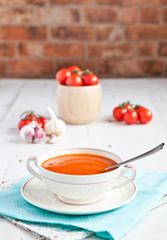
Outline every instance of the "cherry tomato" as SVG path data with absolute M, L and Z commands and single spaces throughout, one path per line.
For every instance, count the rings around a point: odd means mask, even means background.
M 123 119 L 124 114 L 128 111 L 127 110 L 126 108 L 122 108 L 118 106 L 119 107 L 114 108 L 113 113 L 113 117 L 118 121 L 122 121 Z
M 72 74 L 68 79 L 67 77 L 66 84 L 66 85 L 71 86 L 82 86 L 83 83 L 81 77 L 80 76 L 76 74 Z
M 45 123 L 48 121 L 48 118 L 44 117 L 40 116 L 42 117 L 38 117 L 38 119 L 36 120 L 38 124 L 41 128 L 44 128 Z
M 29 124 L 33 121 L 36 121 L 37 117 L 37 115 L 35 115 L 33 111 L 26 111 L 22 113 L 20 117 L 21 117 L 21 119 L 18 124 L 18 128 L 20 131 L 22 127 Z
M 32 120 L 36 120 L 37 119 L 37 115 L 33 114 L 28 114 L 24 117 Z
M 68 69 L 64 68 L 62 69 L 60 69 L 56 74 L 56 78 L 59 83 L 65 85 L 66 83 L 67 78 L 72 75 L 71 74 L 71 73 Z
M 67 69 L 72 73 L 77 73 L 75 74 L 79 73 L 77 74 L 81 73 L 82 70 L 78 67 L 76 66 L 72 66 Z
M 31 123 L 32 121 L 32 119 L 24 118 L 26 119 L 21 119 L 18 124 L 18 128 L 20 131 L 22 127 Z
M 83 85 L 87 86 L 88 85 L 95 85 L 99 83 L 99 79 L 95 74 L 91 73 L 87 74 L 86 74 L 82 77 L 83 81 Z
M 136 111 L 132 110 L 129 110 L 124 114 L 123 119 L 126 123 L 130 125 L 136 123 L 138 119 L 138 115 Z
M 141 110 L 147 109 L 145 107 L 138 105 L 136 105 L 134 109 L 138 114 Z
M 132 109 L 132 106 L 131 105 L 127 103 L 127 105 L 125 102 L 124 107 L 124 108 L 128 110 Z
M 24 112 L 20 115 L 21 120 L 22 119 L 26 119 L 35 120 L 37 119 L 37 115 L 32 111 L 26 111 Z
M 151 121 L 152 119 L 152 112 L 151 111 L 147 109 L 145 109 L 141 110 L 138 114 L 139 121 L 141 124 L 145 124 Z

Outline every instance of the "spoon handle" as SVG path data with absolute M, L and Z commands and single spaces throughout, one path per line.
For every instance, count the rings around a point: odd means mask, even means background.
M 150 150 L 142 154 L 130 159 L 114 165 L 109 167 L 105 169 L 105 171 L 119 166 L 122 165 L 126 164 L 139 159 L 153 154 L 159 151 L 164 148 L 165 143 L 161 143 L 161 144 Z

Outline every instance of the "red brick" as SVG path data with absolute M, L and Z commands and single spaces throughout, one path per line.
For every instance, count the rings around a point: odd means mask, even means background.
M 25 0 L 26 5 L 27 4 L 37 5 L 41 6 L 39 5 L 45 5 L 45 4 L 47 0 Z
M 158 8 L 156 7 L 157 8 L 153 7 L 152 7 L 150 8 L 145 8 L 141 9 L 140 16 L 140 21 L 144 23 L 158 23 L 160 18 L 160 12 Z
M 141 5 L 147 5 L 145 4 L 149 5 L 148 4 L 152 5 L 157 4 L 166 4 L 167 2 L 167 0 L 125 0 L 125 2 L 123 3 L 128 4 L 134 4 L 132 5 L 136 4 Z
M 11 57 L 15 56 L 15 44 L 1 43 L 0 44 L 0 56 L 3 57 Z
M 80 44 L 78 43 L 74 44 L 70 44 L 52 43 L 46 43 L 44 46 L 44 54 L 46 57 L 50 57 L 67 58 L 80 58 L 84 57 L 85 53 L 85 51 L 84 44 Z
M 167 43 L 160 43 L 159 50 L 159 55 L 162 56 L 167 57 Z
M 167 25 L 148 25 L 146 26 L 128 26 L 127 29 L 127 39 L 134 40 L 139 40 L 160 39 L 167 39 Z
M 103 8 L 85 9 L 84 15 L 85 19 L 86 22 L 95 23 L 108 23 L 112 22 L 129 23 L 135 23 L 137 20 L 138 15 L 138 11 L 137 8 L 133 7 L 115 7 L 111 8 Z
M 40 8 L 36 9 L 36 21 L 37 23 L 46 24 L 60 24 L 77 22 L 80 20 L 80 14 L 79 9 L 73 8 L 67 8 L 57 7 L 54 7 L 46 9 L 44 8 Z
M 117 67 L 118 75 L 119 75 L 123 77 L 131 76 L 130 77 L 134 76 L 138 76 L 155 75 L 161 75 L 163 71 L 163 62 L 161 61 L 155 60 L 147 60 L 149 61 L 143 60 L 122 60 L 117 63 Z
M 7 40 L 43 40 L 47 38 L 47 29 L 44 27 L 30 27 L 14 26 L 11 26 L 7 27 L 2 27 L 1 34 L 2 35 L 2 39 Z
M 43 5 L 46 3 L 46 0 L 0 0 L 0 5 L 11 6 L 18 6 L 22 5 L 22 6 L 26 4 L 35 5 L 40 5 L 38 6 Z
M 120 7 L 119 9 L 118 7 L 119 21 L 120 23 L 124 23 L 126 24 L 133 23 L 137 22 L 138 14 L 138 9 L 135 7 Z
M 52 37 L 56 39 L 69 40 L 73 40 L 71 39 L 78 40 L 92 40 L 93 38 L 93 27 L 89 26 L 62 26 L 58 27 L 54 27 L 51 31 L 52 35 Z
M 42 57 L 43 55 L 43 47 L 41 43 L 27 42 L 29 43 L 20 43 L 18 46 L 19 55 L 21 56 L 34 57 Z
M 163 8 L 162 17 L 164 22 L 167 23 L 167 8 L 165 8 L 164 10 Z
M 31 9 L 17 8 L 13 10 L 13 18 L 12 22 L 15 24 L 29 23 L 33 23 L 34 22 L 33 17 L 33 10 Z
M 9 24 L 11 21 L 11 10 L 8 8 L 0 8 L 0 24 Z
M 127 58 L 132 57 L 133 53 L 133 49 L 131 44 L 129 43 L 122 43 L 118 44 L 114 43 L 108 44 L 105 43 L 105 44 L 94 43 L 89 45 L 89 57 L 92 58 L 110 59 L 115 58 L 119 59 L 120 58 Z
M 27 74 L 32 75 L 32 74 L 36 75 L 43 74 L 53 74 L 54 69 L 53 68 L 53 63 L 52 61 L 42 60 L 10 60 L 8 64 L 8 70 L 9 74 Z
M 86 22 L 91 23 L 107 23 L 116 22 L 118 19 L 118 13 L 116 9 L 114 8 L 100 8 L 102 9 L 96 8 L 93 8 L 89 9 L 84 9 L 84 18 Z
M 0 61 L 0 74 L 5 74 L 5 65 L 6 65 L 4 61 Z
M 80 61 L 76 60 L 78 61 L 74 60 L 76 61 L 72 60 L 74 61 L 68 60 L 70 61 L 58 61 L 57 64 L 57 69 L 66 68 L 67 68 L 71 66 L 77 66 L 81 68 L 83 70 L 88 69 L 94 72 L 95 72 L 95 64 L 97 64 L 93 61 L 85 60 L 78 60 Z
M 110 37 L 112 33 L 113 27 L 114 26 L 101 25 L 103 26 L 97 26 L 96 29 L 96 39 L 99 40 L 110 40 Z
M 136 48 L 136 55 L 139 56 L 155 56 L 156 54 L 156 43 L 154 42 L 140 42 L 142 43 L 137 43 Z
M 105 25 L 100 25 L 102 26 L 97 26 L 96 31 L 96 39 L 101 41 L 105 40 L 114 41 L 119 41 L 124 39 L 124 34 L 125 36 L 124 31 L 125 33 L 124 28 L 124 27 L 120 25 L 109 26 Z
M 96 3 L 99 4 L 110 4 L 121 5 L 122 4 L 122 0 L 96 0 Z
M 92 0 L 50 0 L 50 3 L 53 4 L 91 4 L 92 2 Z
M 111 60 L 112 61 L 108 61 L 104 60 L 105 61 L 100 61 L 98 64 L 98 73 L 101 74 L 105 74 L 114 73 L 115 71 L 115 62 Z
M 0 5 L 5 6 L 3 5 L 8 6 L 14 5 L 13 6 L 25 4 L 25 0 L 0 0 Z

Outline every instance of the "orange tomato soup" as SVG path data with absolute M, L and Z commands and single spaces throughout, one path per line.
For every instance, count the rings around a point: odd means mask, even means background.
M 43 162 L 41 165 L 43 168 L 53 172 L 64 174 L 75 175 L 88 175 L 97 174 L 101 173 L 104 169 L 108 167 L 116 164 L 117 163 L 113 160 L 99 155 L 81 153 L 79 154 L 72 154 L 57 156 L 49 159 Z M 110 169 L 113 170 L 115 169 Z

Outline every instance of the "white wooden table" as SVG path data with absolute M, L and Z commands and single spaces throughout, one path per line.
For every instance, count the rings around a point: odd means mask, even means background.
M 131 79 L 101 80 L 103 97 L 101 113 L 98 119 L 91 124 L 78 126 L 68 125 L 67 130 L 63 135 L 58 138 L 56 144 L 29 144 L 25 143 L 20 139 L 17 128 L 20 114 L 26 110 L 31 109 L 43 115 L 47 115 L 47 106 L 50 105 L 58 115 L 56 101 L 56 90 L 57 82 L 54 80 L 2 80 L 0 82 L 0 152 L 1 156 L 0 161 L 0 180 L 9 179 L 26 172 L 25 162 L 28 156 L 33 155 L 39 155 L 44 152 L 54 149 L 68 147 L 90 147 L 108 150 L 116 153 L 124 159 L 127 159 L 148 150 L 162 142 L 167 143 L 167 79 Z M 166 225 L 167 219 L 167 205 L 164 205 L 152 211 L 133 229 L 122 239 L 125 240 L 148 240 L 167 239 L 167 233 Z M 153 119 L 148 125 L 126 125 L 123 123 L 113 122 L 109 122 L 112 116 L 112 111 L 115 106 L 129 99 L 133 103 L 140 104 L 152 110 L 153 114 Z M 137 168 L 147 171 L 167 171 L 167 146 L 163 151 L 132 164 Z M 36 237 L 1 219 L 0 224 L 0 239 L 5 240 L 29 240 L 36 239 Z M 94 236 L 89 239 L 100 239 Z

